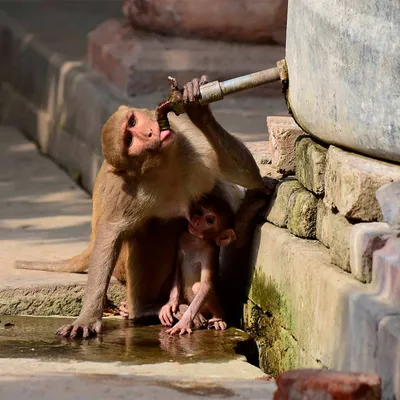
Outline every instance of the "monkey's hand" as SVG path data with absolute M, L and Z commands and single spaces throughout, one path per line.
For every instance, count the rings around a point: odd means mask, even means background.
M 174 321 L 173 313 L 176 313 L 178 309 L 178 299 L 172 299 L 162 307 L 159 313 L 159 318 L 163 326 L 172 326 L 172 325 Z
M 165 332 L 172 335 L 176 334 L 183 335 L 187 333 L 192 335 L 192 321 L 189 320 L 191 319 L 183 318 L 181 320 L 177 322 L 174 326 Z
M 119 313 L 124 319 L 128 319 L 129 317 L 129 312 L 127 307 L 127 303 L 126 301 L 122 301 L 120 304 L 119 309 Z
M 221 318 L 213 318 L 208 321 L 208 325 L 207 329 L 223 330 L 227 329 L 227 323 Z
M 84 339 L 89 338 L 98 334 L 101 334 L 103 330 L 102 319 L 100 318 L 96 318 L 87 320 L 87 319 L 82 320 L 79 318 L 71 324 L 65 325 L 58 330 L 56 334 L 62 337 L 69 337 L 72 339 L 82 336 Z

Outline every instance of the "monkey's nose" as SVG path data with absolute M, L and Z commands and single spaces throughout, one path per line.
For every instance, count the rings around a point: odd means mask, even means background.
M 148 134 L 148 137 L 151 138 L 152 136 L 152 132 L 151 130 Z

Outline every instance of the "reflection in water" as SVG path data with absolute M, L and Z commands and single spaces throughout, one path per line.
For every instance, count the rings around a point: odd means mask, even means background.
M 160 325 L 146 326 L 134 326 L 127 321 L 115 318 L 105 320 L 104 335 L 88 340 L 79 339 L 73 341 L 69 339 L 56 337 L 55 332 L 58 327 L 71 321 L 71 319 L 61 318 L 33 317 L 1 317 L 0 330 L 0 357 L 20 357 L 39 358 L 55 360 L 60 358 L 87 361 L 118 361 L 139 364 L 144 364 L 166 362 L 175 362 L 186 363 L 216 360 L 220 361 L 234 358 L 234 348 L 238 341 L 247 339 L 246 335 L 239 330 L 231 328 L 225 331 L 195 331 L 192 335 L 176 336 L 166 335 L 165 328 Z M 10 322 L 15 325 L 5 326 Z

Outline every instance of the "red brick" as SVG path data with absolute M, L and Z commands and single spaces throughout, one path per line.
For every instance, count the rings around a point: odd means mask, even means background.
M 278 171 L 286 175 L 295 172 L 295 145 L 296 139 L 304 133 L 291 117 L 283 117 L 273 116 L 271 117 L 267 117 L 267 124 L 269 135 L 269 144 L 272 161 L 272 165 L 276 167 Z
M 134 51 L 134 46 L 133 33 L 130 27 L 123 26 L 119 21 L 111 19 L 99 25 L 96 29 L 89 33 L 88 38 L 88 62 L 91 67 L 107 77 L 109 81 L 122 89 L 125 89 L 128 81 L 130 67 L 133 63 L 135 58 Z
M 276 382 L 278 388 L 274 395 L 274 400 L 286 400 L 303 399 L 324 400 L 328 399 L 333 400 L 377 400 L 381 399 L 381 380 L 376 374 L 342 372 L 329 370 L 300 369 L 288 371 L 278 376 Z

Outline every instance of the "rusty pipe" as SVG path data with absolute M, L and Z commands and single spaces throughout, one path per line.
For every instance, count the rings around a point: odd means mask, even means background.
M 277 66 L 272 68 L 246 75 L 224 81 L 214 81 L 200 86 L 200 96 L 199 103 L 205 105 L 221 100 L 227 95 L 281 80 L 284 89 L 288 83 L 288 76 L 286 62 L 284 59 L 277 62 Z M 157 106 L 156 111 L 156 117 L 161 129 L 169 129 L 169 123 L 167 117 L 168 112 L 173 111 L 177 115 L 185 112 L 182 100 L 182 90 L 179 90 L 176 80 L 169 76 L 170 90 L 170 96 Z
M 209 104 L 221 100 L 227 95 L 235 93 L 252 88 L 277 81 L 281 79 L 279 68 L 276 67 L 238 77 L 224 81 L 214 81 L 206 84 L 200 87 L 200 98 L 199 100 L 200 104 Z

